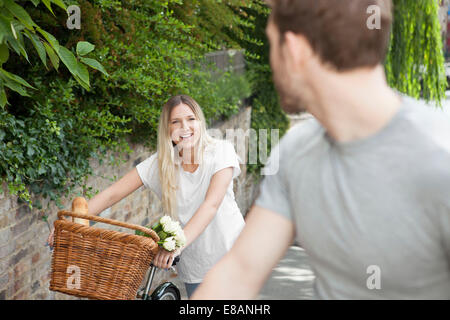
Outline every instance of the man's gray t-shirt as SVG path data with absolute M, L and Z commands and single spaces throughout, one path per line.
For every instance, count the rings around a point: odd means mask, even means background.
M 340 143 L 330 138 L 317 120 L 311 119 L 293 127 L 273 150 L 266 168 L 279 168 L 277 174 L 264 176 L 256 205 L 285 216 L 295 223 L 297 240 L 307 253 L 316 276 L 315 287 L 317 297 L 323 299 L 450 299 L 450 119 L 443 113 L 408 97 L 403 97 L 402 107 L 384 128 L 367 138 L 347 143 Z M 279 165 L 276 161 L 275 152 L 279 152 Z

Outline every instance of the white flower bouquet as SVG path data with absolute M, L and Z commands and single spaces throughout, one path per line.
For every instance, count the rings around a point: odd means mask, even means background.
M 150 228 L 157 233 L 160 238 L 158 245 L 166 250 L 171 252 L 184 247 L 186 243 L 186 239 L 183 231 L 178 221 L 173 221 L 170 216 L 165 215 L 157 222 Z M 144 232 L 136 231 L 136 234 L 139 235 L 147 236 Z

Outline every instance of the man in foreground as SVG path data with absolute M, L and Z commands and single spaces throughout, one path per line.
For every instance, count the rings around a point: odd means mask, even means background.
M 450 119 L 413 99 L 401 95 L 388 87 L 382 65 L 388 48 L 392 15 L 391 0 L 274 0 L 266 31 L 271 45 L 270 56 L 274 79 L 283 109 L 287 112 L 309 111 L 315 118 L 291 129 L 273 150 L 267 166 L 275 165 L 277 152 L 280 160 L 278 173 L 264 177 L 258 197 L 246 219 L 246 226 L 232 249 L 206 276 L 204 281 L 194 294 L 192 299 L 248 299 L 255 298 L 276 264 L 283 256 L 295 237 L 308 254 L 316 276 L 315 287 L 318 299 L 450 299 L 450 144 Z M 367 28 L 367 8 L 375 4 L 380 10 L 380 28 L 372 29 Z

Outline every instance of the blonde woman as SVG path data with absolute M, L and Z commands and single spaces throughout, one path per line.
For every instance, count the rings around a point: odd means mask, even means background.
M 157 152 L 142 162 L 118 181 L 91 199 L 88 203 L 89 213 L 96 215 L 123 199 L 143 185 L 153 191 L 161 200 L 165 213 L 180 221 L 186 237 L 186 245 L 181 251 L 172 253 L 161 249 L 155 257 L 153 262 L 157 267 L 164 268 L 170 267 L 176 255 L 182 254 L 177 267 L 179 278 L 184 282 L 189 297 L 202 280 L 207 271 L 230 249 L 244 226 L 244 221 L 234 197 L 232 180 L 240 174 L 238 157 L 231 143 L 213 138 L 207 134 L 205 118 L 201 109 L 197 102 L 187 95 L 177 95 L 168 100 L 164 106 L 160 118 L 158 132 Z M 53 230 L 48 239 L 48 244 L 53 245 Z

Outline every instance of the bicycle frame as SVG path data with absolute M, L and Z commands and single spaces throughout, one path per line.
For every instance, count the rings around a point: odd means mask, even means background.
M 151 295 L 149 295 L 149 294 L 154 277 L 157 267 L 156 267 L 152 264 L 151 264 L 149 273 L 145 286 L 142 296 L 140 296 L 138 292 L 138 297 L 143 300 L 159 300 L 162 295 L 167 289 L 172 288 L 174 289 L 178 296 L 178 297 L 182 297 L 181 296 L 179 289 L 171 282 L 166 282 L 157 287 Z M 176 257 L 174 262 L 173 265 L 177 264 L 176 263 L 179 259 L 180 258 Z

